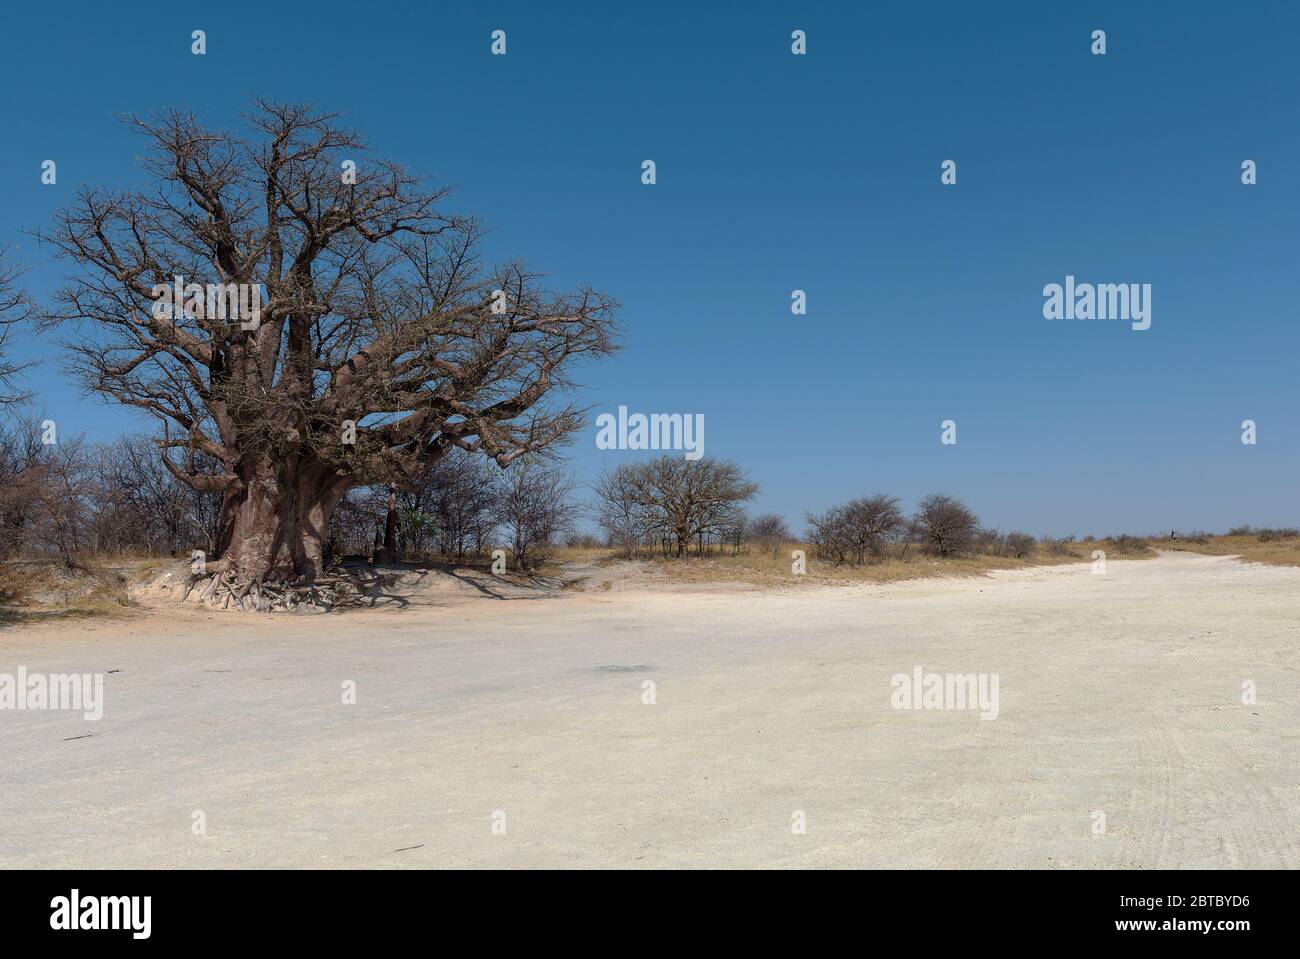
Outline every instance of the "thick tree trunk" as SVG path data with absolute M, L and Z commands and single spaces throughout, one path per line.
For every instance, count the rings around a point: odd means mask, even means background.
M 278 468 L 264 463 L 250 469 L 244 477 L 244 489 L 228 494 L 223 505 L 220 559 L 244 583 L 277 582 L 310 582 L 321 576 L 330 560 L 324 554 L 326 532 L 332 512 L 351 482 L 325 467 L 294 462 Z
M 388 496 L 382 546 L 376 558 L 376 562 L 383 564 L 394 564 L 397 559 L 397 519 L 396 496 L 391 490 Z

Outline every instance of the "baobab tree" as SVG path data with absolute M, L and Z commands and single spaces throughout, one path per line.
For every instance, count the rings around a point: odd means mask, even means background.
M 18 284 L 22 271 L 9 258 L 5 248 L 0 247 L 0 407 L 17 404 L 28 397 L 14 388 L 14 377 L 28 364 L 18 364 L 6 358 L 6 342 L 13 326 L 27 318 L 31 311 L 31 303 Z
M 592 288 L 554 294 L 518 262 L 487 268 L 478 257 L 481 226 L 471 218 L 443 212 L 447 189 L 431 189 L 395 163 L 372 157 L 360 136 L 312 108 L 259 101 L 248 119 L 249 136 L 205 128 L 193 114 L 175 110 L 126 120 L 149 141 L 147 190 L 84 189 L 41 237 L 78 267 L 43 321 L 77 330 L 66 339 L 78 376 L 94 391 L 157 416 L 164 428 L 159 444 L 165 467 L 196 490 L 220 492 L 223 503 L 215 573 L 235 572 L 244 590 L 259 582 L 308 582 L 322 574 L 324 534 L 335 505 L 355 485 L 411 483 L 454 448 L 490 457 L 500 467 L 562 441 L 581 425 L 582 411 L 563 399 L 577 364 L 614 351 L 615 302 Z M 239 289 L 244 307 L 259 302 L 248 289 L 265 292 L 258 316 L 228 316 L 225 291 Z M 159 308 L 178 285 L 184 295 Z

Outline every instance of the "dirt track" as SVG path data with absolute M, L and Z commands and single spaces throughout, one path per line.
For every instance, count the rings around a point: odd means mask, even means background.
M 1168 553 L 1156 561 L 1112 562 L 1102 577 L 1083 565 L 1041 568 L 968 580 L 761 592 L 615 589 L 537 599 L 484 597 L 326 618 L 157 612 L 128 622 L 0 630 L 0 672 L 107 672 L 102 722 L 63 712 L 0 712 L 0 865 L 37 867 L 858 866 L 895 867 L 1297 867 L 1300 859 L 1300 570 Z M 890 708 L 891 675 L 926 671 L 999 674 L 999 717 L 985 722 L 972 710 L 908 711 Z M 1241 704 L 1244 680 L 1257 684 L 1257 704 Z M 357 683 L 357 704 L 342 704 L 342 683 Z M 206 835 L 191 834 L 194 811 L 205 813 Z M 1106 813 L 1106 833 L 1094 836 L 1094 811 Z M 791 831 L 796 810 L 806 817 L 806 834 Z M 654 682 L 655 704 L 643 703 L 643 682 Z M 505 812 L 505 834 L 492 832 L 496 811 Z

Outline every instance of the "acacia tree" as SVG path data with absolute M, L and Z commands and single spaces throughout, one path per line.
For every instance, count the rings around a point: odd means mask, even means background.
M 611 536 L 622 536 L 633 528 L 662 532 L 673 539 L 678 558 L 685 556 L 691 540 L 719 532 L 734 520 L 735 510 L 758 494 L 758 485 L 750 482 L 737 464 L 705 457 L 695 461 L 667 454 L 639 463 L 621 465 L 603 477 L 595 489 L 601 521 Z
M 780 515 L 773 513 L 766 513 L 754 518 L 750 523 L 747 532 L 749 539 L 765 552 L 770 552 L 776 557 L 782 545 L 793 539 L 784 519 Z
M 196 490 L 220 492 L 224 504 L 214 574 L 233 569 L 246 590 L 256 581 L 312 580 L 322 572 L 324 535 L 334 506 L 354 485 L 411 483 L 454 448 L 491 457 L 503 469 L 523 454 L 548 448 L 579 428 L 582 411 L 555 398 L 566 392 L 576 363 L 613 352 L 614 302 L 591 288 L 552 294 L 518 262 L 488 269 L 476 254 L 481 229 L 475 220 L 441 212 L 447 189 L 430 189 L 395 163 L 370 157 L 361 138 L 308 106 L 288 106 L 262 100 L 248 120 L 251 138 L 204 128 L 193 114 L 177 111 L 127 119 L 151 144 L 145 166 L 153 181 L 149 189 L 127 193 L 88 188 L 42 237 L 79 267 L 45 321 L 76 325 L 80 337 L 67 343 L 85 385 L 119 402 L 146 410 L 164 423 L 161 451 L 166 468 Z M 179 276 L 185 284 L 262 284 L 266 298 L 257 324 L 221 318 L 211 304 L 187 297 L 174 315 L 154 309 L 157 290 Z M 209 472 L 198 464 L 202 453 L 218 465 Z
M 880 559 L 887 545 L 906 529 L 907 523 L 899 507 L 899 501 L 896 497 L 880 494 L 867 497 L 856 498 L 821 515 L 807 514 L 809 540 L 824 557 L 835 559 L 836 565 L 848 561 L 863 565 L 869 556 Z
M 978 519 L 963 503 L 952 497 L 940 494 L 932 494 L 920 500 L 913 522 L 913 526 L 925 549 L 929 552 L 945 556 L 957 555 L 969 551 L 975 541 Z

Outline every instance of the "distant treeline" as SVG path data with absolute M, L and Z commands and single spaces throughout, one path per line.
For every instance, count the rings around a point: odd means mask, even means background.
M 863 565 L 918 552 L 944 558 L 976 553 L 1026 559 L 1038 552 L 1065 556 L 1074 537 L 1039 540 L 1026 532 L 989 529 L 962 501 L 943 493 L 925 496 L 909 516 L 892 494 L 865 495 L 819 513 L 805 513 L 805 528 L 798 537 L 778 514 L 751 515 L 745 507 L 760 490 L 737 464 L 711 458 L 688 460 L 676 453 L 618 465 L 596 479 L 589 502 L 580 501 L 580 485 L 561 465 L 543 460 L 522 460 L 503 471 L 486 458 L 455 450 L 415 481 L 398 487 L 372 486 L 352 490 L 334 511 L 325 537 L 329 557 L 414 561 L 479 559 L 498 547 L 509 550 L 513 568 L 534 567 L 559 546 L 613 548 L 626 557 L 657 555 L 682 558 L 718 549 L 737 554 L 751 549 L 776 556 L 796 542 L 808 546 L 813 556 L 836 565 Z M 222 520 L 220 494 L 197 492 L 166 468 L 153 437 L 137 434 L 99 445 L 79 436 L 51 438 L 39 416 L 6 417 L 0 425 L 0 559 L 54 555 L 72 564 L 78 557 L 185 556 L 200 549 L 214 559 Z M 1300 530 L 1240 527 L 1227 534 L 1264 540 L 1300 537 Z M 1118 553 L 1144 549 L 1144 537 L 1118 535 L 1107 538 Z M 1211 534 L 1192 532 L 1177 536 L 1186 541 L 1203 541 Z M 591 520 L 601 535 L 583 532 L 582 519 Z

